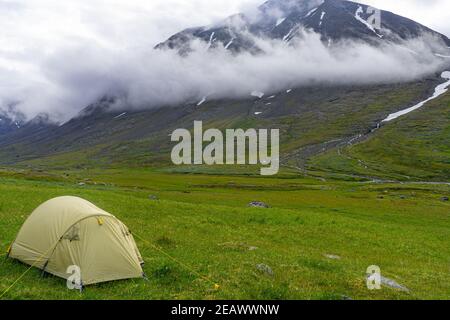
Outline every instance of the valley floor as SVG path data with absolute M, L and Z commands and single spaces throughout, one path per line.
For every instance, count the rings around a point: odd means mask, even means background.
M 23 222 L 36 206 L 53 197 L 67 195 L 81 196 L 117 216 L 132 230 L 146 263 L 145 268 L 149 281 L 139 279 L 114 282 L 87 287 L 83 293 L 67 290 L 64 280 L 52 277 L 40 278 L 40 271 L 32 269 L 4 295 L 2 299 L 348 299 L 450 299 L 450 203 L 444 200 L 450 195 L 450 187 L 446 185 L 327 181 L 283 173 L 278 179 L 236 175 L 181 174 L 146 169 L 55 171 L 34 171 L 5 169 L 0 171 L 0 246 L 3 252 L 13 240 Z M 378 264 L 383 275 L 408 288 L 409 293 L 385 286 L 380 290 L 369 291 L 366 286 L 366 268 Z M 0 295 L 28 268 L 20 263 L 2 258 L 0 262 Z M 262 201 L 270 205 L 269 209 L 249 208 L 250 201 Z

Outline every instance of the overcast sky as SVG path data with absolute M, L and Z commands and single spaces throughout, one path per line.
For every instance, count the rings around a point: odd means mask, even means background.
M 245 11 L 262 3 L 265 0 L 63 0 L 0 0 L 0 105 L 15 97 L 19 100 L 31 97 L 39 100 L 42 95 L 37 93 L 45 87 L 46 100 L 35 102 L 39 107 L 49 102 L 52 97 L 70 96 L 70 81 L 83 82 L 83 78 L 67 78 L 65 72 L 73 72 L 73 68 L 96 69 L 92 61 L 101 61 L 101 55 L 106 53 L 111 60 L 114 55 L 125 57 L 130 51 L 150 49 L 156 44 L 184 28 L 210 24 L 235 13 Z M 406 16 L 450 36 L 450 0 L 367 0 L 362 2 Z M 96 70 L 90 74 L 106 76 L 109 65 L 105 63 L 104 70 Z M 80 53 L 83 48 L 97 48 L 95 52 Z M 89 84 L 96 80 L 90 78 L 83 90 L 89 91 Z M 63 86 L 65 81 L 69 81 L 67 89 Z M 67 99 L 60 99 L 66 103 L 71 102 Z M 79 103 L 75 100 L 71 103 Z
M 26 48 L 45 45 L 48 51 L 62 44 L 83 39 L 97 40 L 99 44 L 117 46 L 143 46 L 156 44 L 181 29 L 193 26 L 210 24 L 234 13 L 240 12 L 260 4 L 264 0 L 106 0 L 0 0 L 0 50 L 13 52 L 18 51 L 24 53 Z M 366 0 L 361 2 L 392 11 L 413 19 L 450 36 L 450 1 L 446 0 Z

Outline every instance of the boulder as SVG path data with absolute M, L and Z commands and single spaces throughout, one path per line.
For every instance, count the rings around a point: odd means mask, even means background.
M 268 265 L 264 264 L 260 264 L 256 265 L 257 270 L 267 275 L 272 276 L 274 275 L 274 273 L 273 271 Z
M 249 203 L 249 207 L 262 208 L 270 208 L 270 206 L 263 202 L 258 201 L 254 201 Z

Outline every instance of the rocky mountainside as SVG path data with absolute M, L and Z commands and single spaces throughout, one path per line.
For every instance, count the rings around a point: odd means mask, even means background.
M 269 0 L 259 7 L 256 11 L 249 14 L 236 14 L 215 25 L 187 29 L 170 37 L 167 41 L 156 46 L 161 49 L 175 49 L 184 54 L 190 50 L 191 40 L 196 39 L 203 41 L 211 48 L 222 46 L 229 50 L 237 52 L 242 51 L 257 52 L 261 50 L 255 41 L 255 37 L 262 38 L 276 39 L 290 42 L 301 35 L 301 30 L 311 30 L 321 35 L 323 41 L 330 45 L 337 40 L 350 39 L 362 41 L 374 44 L 387 41 L 397 42 L 418 37 L 425 34 L 440 40 L 449 47 L 450 41 L 447 37 L 424 26 L 414 21 L 387 11 L 380 11 L 379 15 L 369 6 L 350 1 L 334 0 Z
M 26 121 L 25 120 L 25 116 L 21 114 L 22 113 L 16 111 L 13 105 L 9 105 L 5 110 L 0 110 L 0 136 L 3 135 L 17 131 L 22 128 Z
M 167 107 L 144 110 L 110 109 L 109 106 L 114 104 L 114 99 L 104 99 L 87 107 L 76 117 L 60 126 L 43 122 L 28 123 L 20 129 L 0 136 L 0 163 L 4 164 L 72 166 L 116 165 L 123 164 L 135 166 L 146 165 L 170 165 L 170 151 L 174 144 L 170 140 L 170 134 L 177 128 L 192 128 L 194 120 L 202 120 L 205 127 L 225 128 L 277 128 L 281 130 L 282 163 L 302 166 L 308 158 L 331 148 L 359 134 L 366 134 L 390 114 L 416 103 L 431 95 L 435 87 L 443 80 L 437 75 L 424 80 L 401 84 L 372 85 L 358 86 L 351 85 L 330 87 L 316 86 L 289 89 L 269 95 L 258 97 L 249 94 L 248 98 L 231 100 L 227 99 L 190 103 L 174 107 Z

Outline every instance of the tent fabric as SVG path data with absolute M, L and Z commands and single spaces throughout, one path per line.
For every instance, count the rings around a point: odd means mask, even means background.
M 82 284 L 86 285 L 115 280 L 134 278 L 138 278 L 143 276 L 142 264 L 143 260 L 132 235 L 128 228 L 117 218 L 87 201 L 77 197 L 66 196 L 49 200 L 37 208 L 24 223 L 11 247 L 9 256 L 22 262 L 36 267 L 59 277 L 66 279 L 72 275 L 66 271 L 71 266 L 78 266 L 81 271 Z

